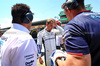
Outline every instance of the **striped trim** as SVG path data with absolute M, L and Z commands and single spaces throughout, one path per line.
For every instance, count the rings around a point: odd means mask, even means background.
M 73 53 L 67 52 L 67 54 L 76 55 L 83 55 L 83 53 Z

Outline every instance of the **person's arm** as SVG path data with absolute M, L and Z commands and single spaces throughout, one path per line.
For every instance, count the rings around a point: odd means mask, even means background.
M 64 32 L 64 29 L 60 26 L 57 25 L 56 28 L 61 32 L 62 36 Z
M 62 61 L 58 59 L 56 62 L 57 62 L 59 66 L 91 66 L 91 58 L 90 54 L 84 55 L 79 56 L 81 55 L 75 55 L 67 54 L 67 57 L 65 61 Z
M 64 29 L 60 26 L 55 23 L 54 24 L 53 26 L 57 28 L 61 34 L 62 36 L 64 32 Z M 57 32 L 58 32 L 58 31 L 57 30 Z
M 42 37 L 40 31 L 37 36 L 37 47 L 39 59 L 40 64 L 43 64 L 43 59 L 42 61 L 41 55 L 42 43 Z
M 41 33 L 39 32 L 37 36 L 37 45 L 38 53 L 39 57 L 41 57 L 41 53 L 42 41 Z

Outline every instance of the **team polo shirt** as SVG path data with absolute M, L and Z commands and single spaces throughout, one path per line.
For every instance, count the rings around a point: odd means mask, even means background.
M 12 25 L 11 29 L 7 30 L 3 35 L 4 36 L 2 36 L 0 41 L 2 41 L 1 46 L 1 59 L 2 57 L 1 61 L 1 65 L 4 66 L 37 66 L 37 47 L 35 42 L 31 35 L 29 33 L 30 31 L 25 27 L 19 24 L 13 23 L 13 27 Z
M 68 54 L 79 55 L 85 55 L 90 53 L 91 54 L 92 62 L 92 66 L 100 66 L 99 59 L 100 61 L 100 15 L 99 13 L 89 12 L 84 12 L 80 13 L 73 18 L 70 22 L 65 25 L 64 30 L 64 34 L 65 40 L 66 50 Z

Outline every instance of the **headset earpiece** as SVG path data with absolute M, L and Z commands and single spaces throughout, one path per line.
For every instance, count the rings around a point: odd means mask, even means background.
M 67 0 L 65 3 L 65 7 L 66 5 L 68 9 L 74 9 L 78 6 L 78 2 L 75 0 Z
M 21 19 L 23 23 L 27 23 L 27 24 L 31 22 L 33 19 L 33 15 L 31 11 L 26 11 L 21 17 Z

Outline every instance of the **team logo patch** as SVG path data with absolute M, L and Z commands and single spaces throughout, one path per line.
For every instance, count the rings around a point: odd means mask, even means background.
M 29 61 L 31 62 L 26 62 L 25 65 L 28 66 L 32 66 L 34 61 L 34 60 Z
M 24 57 L 26 61 L 25 64 L 25 66 L 32 66 L 34 62 L 33 57 L 34 59 L 34 54 L 29 54 L 31 55 L 27 55 Z

